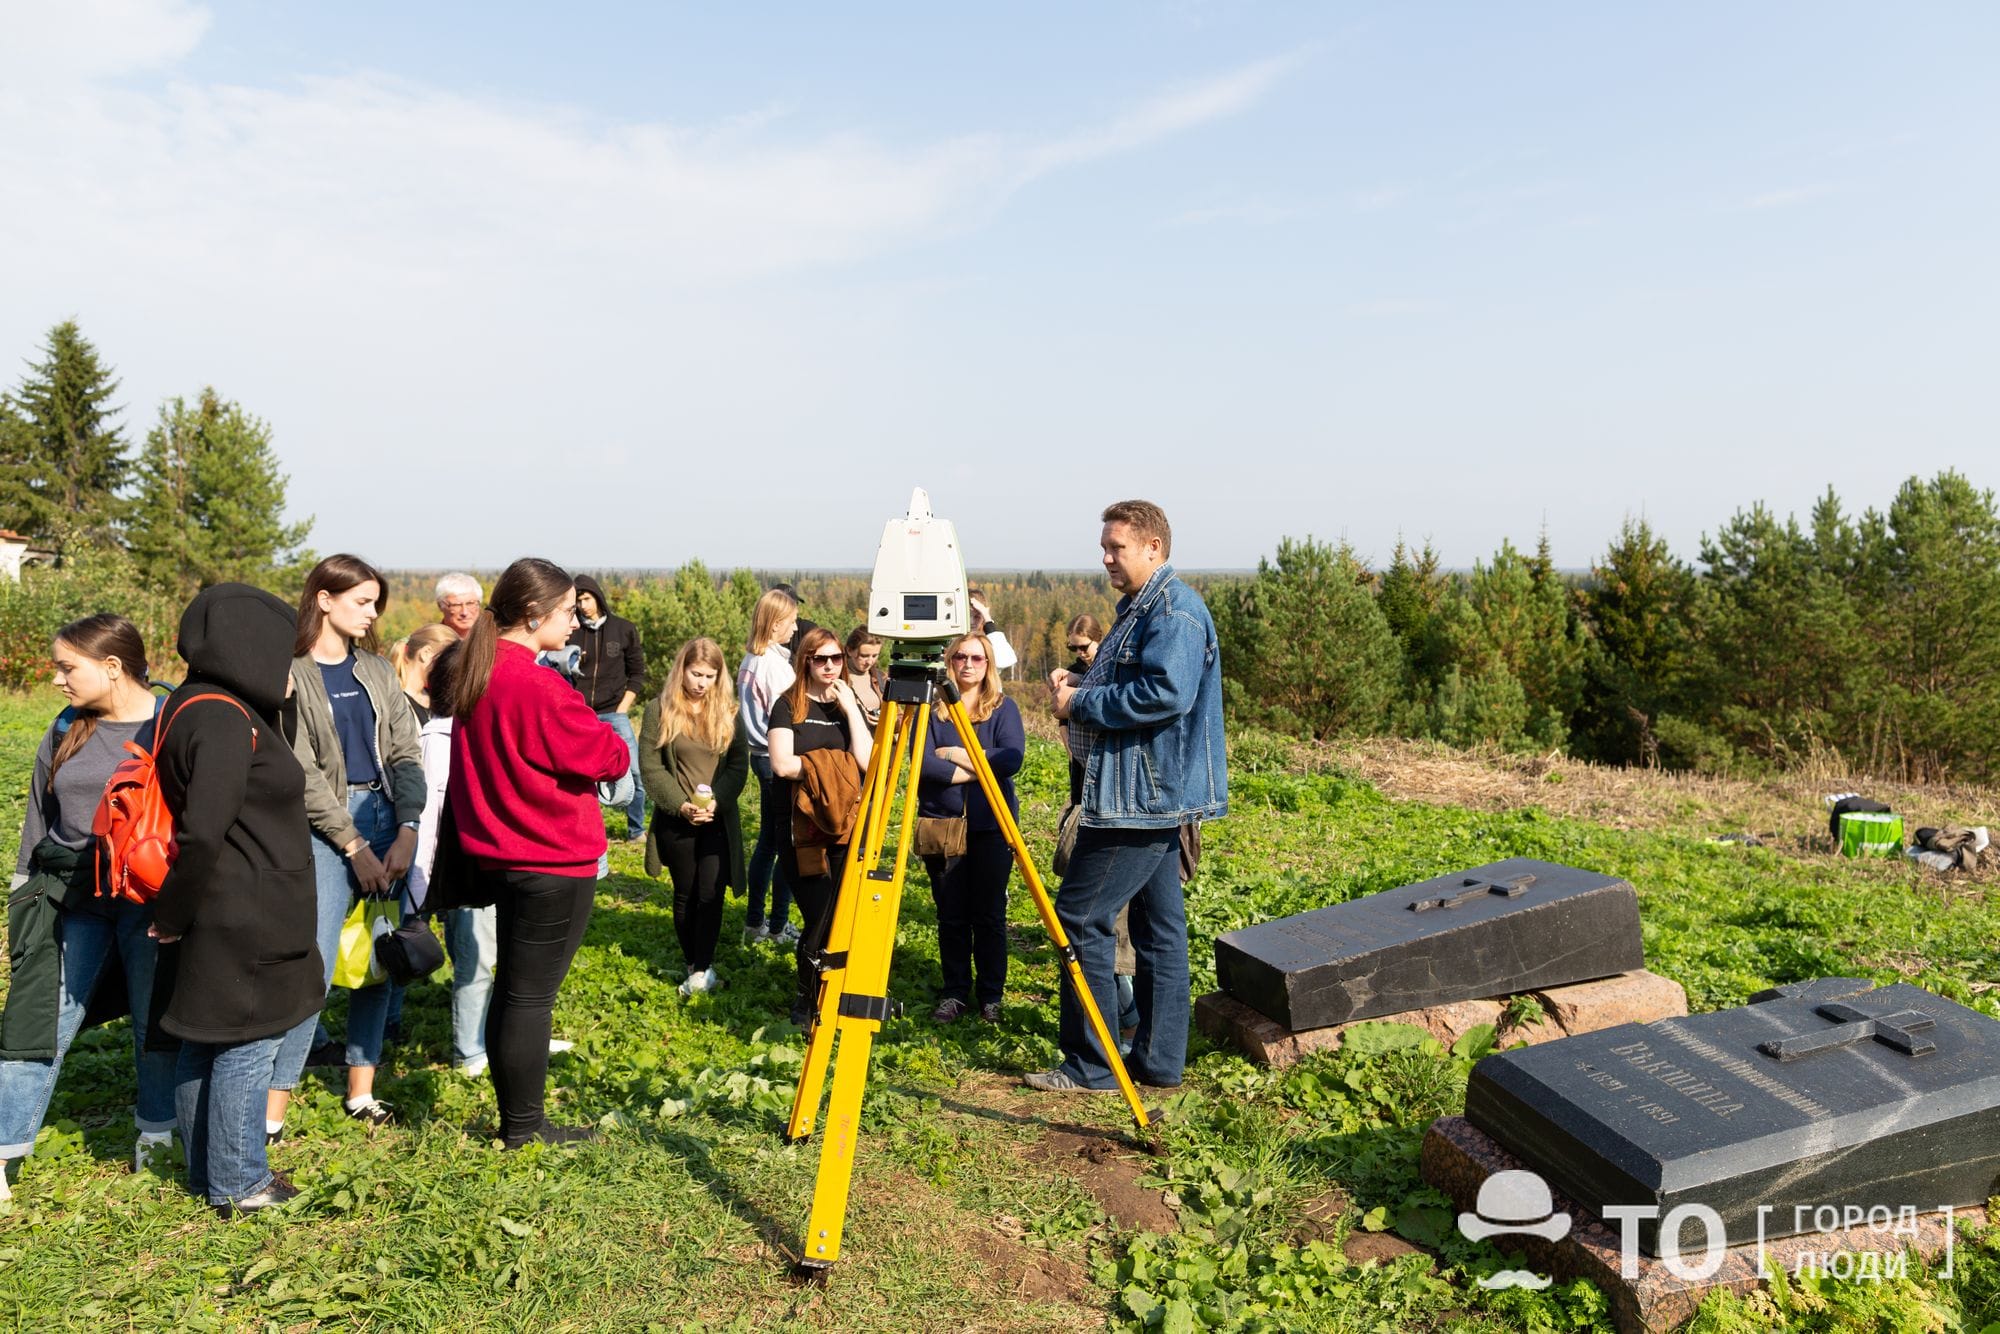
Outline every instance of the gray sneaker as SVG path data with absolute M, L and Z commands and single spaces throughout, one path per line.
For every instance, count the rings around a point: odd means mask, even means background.
M 1060 1068 L 1030 1073 L 1023 1077 L 1023 1082 L 1027 1087 L 1046 1092 L 1105 1094 L 1120 1092 L 1116 1086 L 1097 1088 L 1078 1084 Z

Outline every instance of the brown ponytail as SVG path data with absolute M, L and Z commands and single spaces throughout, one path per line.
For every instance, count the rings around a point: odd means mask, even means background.
M 454 718 L 465 719 L 484 695 L 490 683 L 501 630 L 511 630 L 552 614 L 573 585 L 572 577 L 558 565 L 540 558 L 523 557 L 510 564 L 495 584 L 492 595 L 461 644 L 455 669 L 451 674 L 448 711 Z
M 67 644 L 83 656 L 101 662 L 115 659 L 141 683 L 148 681 L 146 650 L 142 636 L 134 624 L 124 617 L 111 613 L 100 613 L 71 622 L 57 631 L 51 644 Z M 79 709 L 52 755 L 49 771 L 49 790 L 53 790 L 54 779 L 61 766 L 87 743 L 96 729 L 98 715 L 94 711 Z

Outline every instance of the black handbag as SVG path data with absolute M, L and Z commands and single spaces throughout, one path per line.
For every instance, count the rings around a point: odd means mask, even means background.
M 435 915 L 454 908 L 480 908 L 495 903 L 495 878 L 484 874 L 473 858 L 465 854 L 456 830 L 456 824 L 447 790 L 439 817 L 433 860 L 423 909 L 426 913 Z
M 445 952 L 426 916 L 410 915 L 404 917 L 397 927 L 377 938 L 374 949 L 375 958 L 393 983 L 404 986 L 424 980 L 445 962 Z

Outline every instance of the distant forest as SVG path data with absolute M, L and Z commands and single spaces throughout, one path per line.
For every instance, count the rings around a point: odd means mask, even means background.
M 2000 779 L 2000 515 L 1993 495 L 1951 471 L 1906 482 L 1884 508 L 1850 515 L 1831 488 L 1803 520 L 1753 503 L 1703 540 L 1694 561 L 1676 555 L 1643 520 L 1631 520 L 1587 572 L 1557 571 L 1544 538 L 1532 552 L 1508 544 L 1469 571 L 1444 571 L 1433 549 L 1398 546 L 1387 566 L 1370 568 L 1348 546 L 1288 537 L 1252 573 L 1189 573 L 1216 616 L 1231 722 L 1314 738 L 1385 734 L 1574 754 L 1604 762 L 1719 772 L 1778 770 L 1807 759 L 1919 782 Z M 641 625 L 655 679 L 684 638 L 706 633 L 739 654 L 756 596 L 780 576 L 799 587 L 808 617 L 844 633 L 862 619 L 867 574 L 710 573 L 697 562 L 668 575 L 604 578 L 619 611 Z M 1014 679 L 1033 682 L 1069 660 L 1064 629 L 1081 612 L 1111 624 L 1116 599 L 1101 575 L 1070 572 L 973 573 L 1022 660 Z M 436 572 L 397 574 L 390 627 L 402 630 L 426 618 Z

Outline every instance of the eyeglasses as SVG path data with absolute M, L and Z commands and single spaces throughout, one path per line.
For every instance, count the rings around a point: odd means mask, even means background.
M 838 664 L 844 662 L 846 654 L 838 652 L 837 653 L 812 655 L 811 661 L 820 664 Z
M 1070 642 L 1067 646 L 1071 651 L 1080 653 L 1088 650 L 1093 647 L 1093 641 L 1084 641 L 1080 642 Z
M 470 610 L 479 610 L 483 604 L 478 600 L 449 600 L 440 604 L 442 609 L 449 611 Z
M 959 652 L 951 655 L 951 661 L 955 663 L 982 664 L 987 661 L 986 656 Z

